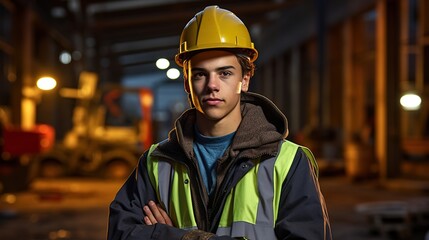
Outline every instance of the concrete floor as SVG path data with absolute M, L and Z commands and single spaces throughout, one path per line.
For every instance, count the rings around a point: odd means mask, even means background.
M 33 182 L 29 190 L 14 194 L 2 194 L 0 201 L 0 239 L 10 240 L 47 240 L 62 239 L 85 240 L 97 240 L 106 239 L 106 234 L 108 210 L 108 205 L 121 185 L 122 181 L 104 181 L 91 179 L 71 178 L 53 181 L 40 179 Z M 410 200 L 428 197 L 428 182 L 422 182 L 398 180 L 391 181 L 386 185 L 382 186 L 375 180 L 353 183 L 342 175 L 333 177 L 323 176 L 320 180 L 321 186 L 328 207 L 334 239 L 349 240 L 362 240 L 401 239 L 398 236 L 380 234 L 370 227 L 365 216 L 356 212 L 356 206 L 363 203 L 399 201 L 409 202 Z M 412 228 L 410 234 L 402 238 L 402 239 L 425 240 L 424 235 L 429 226 L 425 225 L 418 228 Z

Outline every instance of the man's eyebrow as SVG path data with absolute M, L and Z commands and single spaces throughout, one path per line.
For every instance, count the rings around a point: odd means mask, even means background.
M 217 68 L 216 67 L 216 71 L 219 71 L 231 69 L 235 69 L 235 67 L 231 65 L 227 65 L 229 66 L 224 66 Z M 190 69 L 193 71 L 208 71 L 205 68 L 193 67 Z
M 235 69 L 235 67 L 231 65 L 232 66 L 226 66 L 220 67 L 216 69 L 218 71 L 231 69 Z
M 192 72 L 197 71 L 206 71 L 204 68 L 192 67 L 191 66 L 191 70 Z

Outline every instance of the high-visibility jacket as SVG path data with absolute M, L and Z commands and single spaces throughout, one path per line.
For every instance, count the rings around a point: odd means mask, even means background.
M 141 157 L 137 167 L 120 189 L 110 205 L 109 214 L 108 240 L 124 239 L 128 240 L 161 239 L 177 240 L 198 239 L 233 239 L 233 236 L 251 239 L 330 239 L 330 229 L 325 206 L 316 175 L 317 169 L 314 159 L 308 150 L 285 140 L 288 131 L 286 118 L 270 100 L 258 94 L 242 92 L 241 105 L 242 119 L 230 145 L 221 158 L 217 160 L 216 171 L 216 188 L 212 197 L 209 196 L 203 182 L 193 150 L 194 126 L 197 113 L 195 109 L 190 109 L 182 114 L 177 120 L 167 139 L 154 146 Z M 143 220 L 144 216 L 143 208 L 151 200 L 162 205 L 173 221 L 174 226 L 163 224 L 146 225 Z
M 247 172 L 231 191 L 228 195 L 224 205 L 216 233 L 218 236 L 227 235 L 233 237 L 239 237 L 247 239 L 276 239 L 274 228 L 277 218 L 282 185 L 286 177 L 299 146 L 296 144 L 285 140 L 281 145 L 279 154 L 275 157 L 261 161 L 258 159 L 254 159 L 255 164 L 251 170 Z M 155 157 L 151 157 L 151 154 L 158 144 L 154 144 L 149 151 L 148 158 L 146 162 L 150 179 L 155 189 L 159 201 L 165 208 L 175 226 L 182 229 L 197 229 L 197 224 L 193 213 L 191 188 L 189 186 L 189 178 L 188 168 L 184 165 L 180 163 L 171 163 L 168 161 L 161 161 Z M 317 173 L 317 164 L 310 150 L 303 147 L 302 148 Z

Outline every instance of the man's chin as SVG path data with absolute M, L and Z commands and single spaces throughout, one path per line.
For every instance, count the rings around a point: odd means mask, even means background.
M 210 121 L 217 121 L 221 120 L 224 116 L 220 111 L 221 110 L 211 109 L 209 110 L 205 110 L 202 114 L 204 118 Z

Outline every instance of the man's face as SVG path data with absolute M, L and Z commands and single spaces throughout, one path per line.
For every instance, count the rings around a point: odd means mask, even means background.
M 243 76 L 242 69 L 235 54 L 225 51 L 212 50 L 199 53 L 192 57 L 189 62 L 189 67 L 191 73 L 185 83 L 185 88 L 187 92 L 191 94 L 193 103 L 197 110 L 208 120 L 217 122 L 222 120 L 227 121 L 237 121 L 241 120 L 240 103 L 240 91 L 247 91 L 250 78 L 250 73 Z

